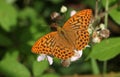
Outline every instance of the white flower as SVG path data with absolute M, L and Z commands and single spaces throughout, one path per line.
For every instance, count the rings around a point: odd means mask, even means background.
M 92 47 L 90 45 L 86 45 L 85 48 L 88 47 Z
M 74 50 L 75 54 L 70 58 L 66 60 L 63 60 L 61 61 L 64 66 L 68 67 L 70 65 L 70 61 L 71 62 L 78 60 L 80 57 L 81 59 L 82 54 L 82 50 L 76 51 L 78 50 Z M 49 64 L 52 65 L 53 63 L 53 58 L 51 56 L 44 54 L 40 54 L 37 59 L 38 62 L 40 62 L 44 60 L 48 60 Z
M 91 40 L 95 43 L 100 43 L 101 41 L 101 39 L 97 36 L 95 37 Z
M 82 50 L 76 51 L 78 50 L 74 50 L 75 54 L 75 55 L 70 58 L 72 63 L 72 61 L 74 61 L 78 60 L 82 55 Z
M 51 56 L 47 56 L 47 59 L 50 65 L 54 64 L 53 63 L 53 58 Z
M 76 51 L 78 50 L 74 50 L 75 54 L 70 58 L 65 60 L 61 60 L 61 64 L 65 67 L 69 67 L 71 63 L 72 62 L 78 60 L 82 55 L 82 50 Z
M 89 28 L 88 29 L 89 34 L 92 34 L 92 30 L 93 29 Z
M 38 56 L 37 61 L 41 62 L 42 61 L 46 59 L 47 59 L 50 65 L 54 64 L 53 63 L 53 58 L 50 56 L 43 54 L 42 54 Z
M 67 11 L 67 7 L 66 6 L 62 6 L 60 10 L 61 13 L 65 13 Z
M 70 13 L 71 18 L 74 14 L 76 14 L 76 11 L 74 10 L 73 9 Z
M 100 23 L 102 24 L 100 24 L 100 29 L 103 29 L 101 30 L 105 29 L 105 24 Z

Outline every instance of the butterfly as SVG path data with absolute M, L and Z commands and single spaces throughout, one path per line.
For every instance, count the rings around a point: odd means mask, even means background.
M 92 18 L 92 10 L 90 9 L 86 9 L 78 12 L 70 18 L 65 23 L 63 26 L 64 27 L 57 26 L 57 31 L 51 32 L 45 35 L 36 41 L 34 45 L 32 47 L 32 52 L 38 54 L 44 54 L 56 57 L 63 60 L 66 60 L 70 58 L 75 55 L 75 51 L 73 50 L 79 51 L 77 50 L 81 50 L 87 46 L 89 42 L 89 35 L 88 28 Z

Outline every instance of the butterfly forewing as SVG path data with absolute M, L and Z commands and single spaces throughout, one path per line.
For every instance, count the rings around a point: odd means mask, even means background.
M 38 54 L 51 54 L 52 49 L 51 51 L 52 46 L 54 43 L 54 36 L 56 33 L 57 32 L 52 32 L 42 37 L 37 41 L 35 43 L 32 48 L 32 52 Z
M 87 10 L 83 10 L 78 12 L 70 18 L 69 19 L 64 25 L 63 28 L 76 29 L 78 29 L 78 27 L 81 29 L 88 29 L 88 27 L 90 23 L 92 16 L 92 10 L 90 9 L 85 9 Z

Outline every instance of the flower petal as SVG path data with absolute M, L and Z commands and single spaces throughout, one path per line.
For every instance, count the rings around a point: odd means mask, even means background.
M 75 55 L 71 57 L 71 61 L 75 61 L 79 59 L 82 55 L 82 50 L 76 51 L 77 50 L 73 50 L 75 51 Z
M 86 47 L 92 47 L 90 45 L 86 45 Z
M 82 56 L 82 52 L 84 51 L 80 50 L 76 52 L 80 53 L 79 54 L 79 58 L 80 57 Z
M 71 18 L 75 13 L 76 15 L 76 11 L 74 10 L 72 10 L 70 14 Z
M 46 55 L 44 54 L 42 54 L 38 56 L 37 59 L 38 62 L 43 61 L 46 57 Z
M 53 58 L 51 56 L 47 56 L 47 59 L 50 65 L 54 64 L 53 63 Z

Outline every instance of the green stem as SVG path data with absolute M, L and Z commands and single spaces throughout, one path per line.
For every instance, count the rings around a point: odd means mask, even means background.
M 98 66 L 98 65 L 95 59 L 91 58 L 91 62 L 93 74 L 96 75 L 100 74 L 100 72 Z
M 105 76 L 107 69 L 107 61 L 104 61 L 103 64 L 103 77 L 105 77 Z
M 107 29 L 108 23 L 108 12 L 109 4 L 109 0 L 106 0 L 106 4 L 105 9 L 106 13 L 105 14 L 105 18 L 104 23 L 105 21 L 105 26 Z M 103 64 L 103 77 L 105 77 L 105 76 L 107 69 L 107 61 L 104 61 Z
M 109 4 L 109 0 L 106 0 L 106 4 L 105 9 L 106 13 L 105 14 L 105 18 L 104 23 L 105 21 L 105 26 L 107 29 L 108 21 L 108 10 Z
M 96 0 L 95 9 L 95 19 L 97 19 L 98 15 L 98 0 Z

